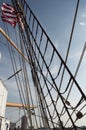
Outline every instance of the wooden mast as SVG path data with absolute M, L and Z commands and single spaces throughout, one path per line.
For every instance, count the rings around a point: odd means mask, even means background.
M 15 103 L 11 102 L 7 102 L 6 105 L 6 107 L 13 107 L 24 108 L 28 108 L 26 109 L 30 108 L 32 109 L 36 108 L 36 106 L 32 106 L 25 104 Z
M 16 45 L 12 40 L 1 27 L 0 30 L 0 31 L 2 34 L 9 42 L 17 51 L 26 61 L 30 63 L 28 59 L 22 52 Z

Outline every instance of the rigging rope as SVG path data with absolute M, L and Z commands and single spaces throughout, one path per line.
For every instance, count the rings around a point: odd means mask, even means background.
M 19 46 L 24 54 L 27 55 L 28 59 L 30 62 L 30 64 L 26 63 L 24 59 L 20 56 L 18 57 L 19 65 L 18 65 L 14 55 L 16 54 L 11 49 L 10 55 L 14 73 L 16 73 L 18 69 L 17 70 L 18 66 L 23 69 L 22 70 L 21 76 L 19 74 L 15 75 L 16 81 L 22 104 L 34 104 L 34 97 L 37 104 L 38 109 L 33 111 L 29 109 L 27 112 L 29 121 L 28 122 L 28 127 L 30 127 L 31 126 L 31 130 L 34 128 L 32 126 L 37 127 L 41 127 L 42 126 L 46 128 L 46 129 L 55 128 L 59 126 L 64 130 L 64 128 L 68 126 L 72 126 L 75 130 L 77 129 L 76 120 L 78 123 L 78 120 L 84 118 L 82 117 L 86 116 L 86 112 L 83 111 L 86 107 L 86 98 L 85 94 L 79 85 L 75 78 L 77 74 L 83 58 L 86 47 L 86 42 L 82 52 L 76 71 L 74 77 L 72 74 L 67 65 L 67 61 L 70 49 L 75 24 L 80 0 L 77 1 L 77 4 L 71 32 L 68 47 L 65 61 L 64 61 L 52 42 L 47 34 L 34 14 L 25 0 L 19 0 L 21 1 L 13 0 L 13 4 L 15 7 L 17 11 L 21 11 L 23 15 L 22 14 L 22 18 L 24 25 L 24 32 L 22 29 L 20 23 L 19 26 L 19 37 L 18 37 L 15 32 L 15 38 L 18 44 L 17 37 L 21 40 Z M 73 105 L 72 99 L 73 88 L 76 88 L 75 89 L 78 94 L 78 101 L 76 97 L 75 105 L 74 103 Z M 57 63 L 57 67 L 56 74 L 53 74 L 52 69 L 54 63 Z M 33 116 L 36 122 L 34 124 L 33 120 Z M 33 85 L 30 83 L 32 80 L 34 86 L 30 86 Z M 35 94 L 33 97 L 33 93 L 32 91 L 33 89 Z M 22 76 L 22 84 L 21 82 L 21 78 Z M 31 79 L 31 81 L 29 81 L 29 77 Z M 39 121 L 41 123 L 38 123 L 38 119 Z M 31 78 L 29 75 L 30 74 Z M 64 84 L 61 83 L 63 82 Z
M 23 14 L 23 20 L 25 29 L 24 32 L 21 32 L 22 38 L 24 40 L 24 44 L 27 55 L 31 63 L 30 65 L 32 74 L 32 78 L 35 88 L 37 89 L 39 101 L 41 106 L 41 113 L 44 118 L 45 116 L 45 120 L 43 120 L 43 123 L 46 128 L 50 128 L 50 126 L 53 126 L 55 128 L 56 125 L 55 124 L 53 120 L 54 118 L 58 123 L 60 120 L 60 124 L 63 130 L 65 128 L 63 127 L 68 125 L 67 124 L 65 125 L 65 124 L 68 118 L 71 123 L 70 127 L 71 126 L 73 126 L 75 130 L 76 130 L 76 127 L 75 122 L 73 118 L 73 115 L 71 115 L 70 108 L 75 115 L 75 116 L 80 115 L 80 114 L 79 110 L 77 114 L 75 113 L 77 108 L 80 106 L 79 103 L 81 104 L 80 99 L 78 102 L 75 109 L 74 108 L 67 99 L 66 97 L 65 99 L 65 94 L 66 93 L 68 96 L 70 85 L 73 82 L 76 87 L 77 90 L 80 96 L 81 94 L 83 98 L 86 102 L 86 97 L 84 93 L 81 88 L 77 82 L 69 69 L 66 64 L 70 48 L 72 38 L 75 24 L 76 20 L 77 13 L 79 4 L 79 0 L 78 0 L 75 14 L 74 18 L 73 25 L 70 37 L 67 53 L 65 63 L 64 61 L 55 47 L 46 33 L 39 22 L 26 2 L 27 1 L 23 1 L 23 9 L 25 10 L 22 10 L 22 7 L 19 5 L 22 4 L 16 1 L 15 7 L 19 7 Z M 62 83 L 59 77 L 62 77 L 61 74 L 64 78 L 63 70 L 65 70 L 68 76 L 68 79 L 66 79 L 67 84 L 65 87 L 65 92 L 64 94 L 60 92 L 58 82 Z M 54 76 L 52 73 L 51 68 L 53 64 L 54 60 L 54 57 L 58 59 L 59 67 L 57 74 L 54 78 Z M 59 110 L 57 109 L 60 101 L 61 103 L 61 110 Z M 62 123 L 62 119 L 66 117 L 67 115 L 67 117 L 64 124 Z M 50 49 L 51 51 L 47 61 L 46 57 L 49 52 Z M 57 94 L 56 98 L 54 100 L 53 94 Z M 51 108 L 55 113 L 55 115 L 53 112 L 52 114 Z M 51 123 L 47 121 L 51 119 Z M 69 94 L 69 99 L 71 96 L 71 94 Z M 49 104 L 48 102 L 49 99 Z M 46 124 L 45 122 L 46 120 Z

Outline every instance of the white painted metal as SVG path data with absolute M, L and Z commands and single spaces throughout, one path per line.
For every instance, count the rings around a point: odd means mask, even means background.
M 2 118 L 0 116 L 0 130 L 9 130 L 10 126 L 10 121 L 8 119 Z
M 0 79 L 0 115 L 1 117 L 5 117 L 5 112 L 7 99 L 7 93 L 8 93 L 6 88 L 2 81 Z

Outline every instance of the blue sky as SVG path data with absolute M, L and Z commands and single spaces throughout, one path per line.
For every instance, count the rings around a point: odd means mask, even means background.
M 73 19 L 75 11 L 76 4 L 77 0 L 64 0 L 66 1 L 60 0 L 54 0 L 54 3 L 53 0 L 48 1 L 44 0 L 43 1 L 37 0 L 35 1 L 29 0 L 29 4 L 31 8 L 37 17 L 38 19 L 41 23 L 51 39 L 55 45 L 58 49 L 58 50 L 63 58 L 64 60 L 65 58 L 66 52 L 68 45 L 71 29 L 72 27 Z M 77 17 L 74 32 L 72 41 L 69 56 L 68 61 L 68 65 L 73 74 L 74 73 L 79 59 L 81 53 L 86 40 L 86 2 L 85 0 L 81 0 L 79 6 L 78 14 Z M 80 67 L 80 72 L 86 74 L 86 72 L 84 68 L 86 65 L 85 59 L 86 55 L 85 56 L 83 60 L 81 68 Z M 85 75 L 84 77 L 84 81 L 78 81 L 81 85 L 81 86 L 85 85 Z M 85 91 L 86 93 L 86 90 Z
M 66 52 L 68 45 L 70 34 L 72 26 L 75 9 L 77 0 L 27 0 L 31 8 L 41 24 L 46 31 L 50 38 L 53 42 L 56 47 L 63 58 L 65 60 Z M 80 3 L 77 17 L 74 32 L 72 42 L 69 55 L 67 64 L 72 73 L 74 74 L 77 66 L 78 61 L 82 51 L 84 45 L 86 41 L 86 0 L 81 0 Z M 9 53 L 6 46 L 6 42 L 8 42 L 0 35 L 0 53 L 1 57 L 0 62 L 0 77 L 3 81 L 4 80 L 7 86 L 8 90 L 8 100 L 11 101 L 15 101 L 15 98 L 18 103 L 20 101 L 19 98 L 16 85 L 15 84 L 14 79 L 11 81 L 13 84 L 14 85 L 10 84 L 10 81 L 5 81 L 8 77 L 12 74 L 12 69 L 10 64 L 11 62 L 9 57 Z M 85 94 L 86 92 L 86 53 L 85 53 L 80 69 L 76 78 L 76 79 L 82 88 Z M 14 30 L 12 32 L 11 29 L 14 29 L 8 24 L 9 30 L 11 32 L 11 36 L 13 40 L 15 40 L 12 36 L 14 36 Z M 1 18 L 0 19 L 0 25 L 3 29 L 4 28 L 3 25 Z M 11 0 L 2 0 L 5 2 L 10 3 Z M 55 73 L 55 65 L 52 71 Z M 12 114 L 8 117 L 12 118 Z M 1 17 L 1 12 L 0 15 Z M 15 94 L 14 92 L 15 90 Z

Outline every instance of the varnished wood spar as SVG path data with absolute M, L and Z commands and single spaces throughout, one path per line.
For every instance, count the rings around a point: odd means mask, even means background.
M 17 51 L 26 61 L 30 63 L 28 59 L 22 52 L 11 39 L 1 27 L 0 30 L 0 31 L 2 34 L 9 42 Z
M 6 105 L 6 107 L 12 107 L 25 108 L 29 108 L 33 109 L 37 107 L 36 106 L 32 106 L 23 104 L 10 102 L 7 102 Z

